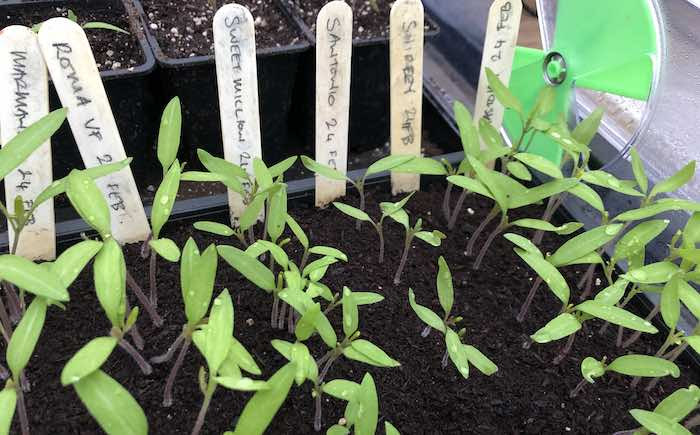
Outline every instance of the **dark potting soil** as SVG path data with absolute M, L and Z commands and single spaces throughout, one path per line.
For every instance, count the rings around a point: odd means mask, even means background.
M 601 323 L 591 322 L 578 335 L 570 355 L 559 366 L 551 363 L 564 341 L 523 348 L 528 336 L 556 315 L 561 306 L 549 290 L 541 289 L 524 324 L 514 319 L 535 275 L 513 252 L 511 244 L 499 236 L 487 255 L 481 270 L 471 270 L 472 259 L 463 255 L 468 235 L 490 210 L 490 201 L 470 196 L 456 230 L 446 231 L 441 215 L 442 187 L 435 185 L 414 196 L 407 206 L 413 219 L 422 218 L 426 229 L 441 229 L 449 236 L 438 249 L 415 240 L 400 286 L 392 283 L 403 242 L 403 228 L 393 222 L 386 225 L 387 261 L 377 265 L 377 235 L 366 225 L 358 233 L 353 222 L 332 207 L 320 211 L 301 201 L 290 205 L 290 211 L 307 233 L 313 244 L 337 247 L 347 253 L 350 261 L 331 266 L 323 281 L 335 292 L 347 286 L 354 290 L 380 292 L 386 300 L 360 309 L 360 331 L 403 365 L 397 368 L 377 368 L 341 358 L 330 370 L 327 380 L 342 378 L 358 381 L 369 371 L 375 379 L 380 400 L 380 424 L 390 420 L 403 434 L 511 434 L 609 433 L 638 426 L 627 412 L 633 408 L 652 409 L 661 399 L 676 389 L 700 382 L 699 374 L 681 362 L 681 379 L 665 379 L 651 392 L 629 389 L 630 378 L 611 374 L 586 387 L 575 400 L 568 395 L 580 380 L 580 361 L 587 356 L 613 358 L 628 352 L 654 354 L 665 334 L 646 335 L 627 351 L 614 346 L 615 327 L 602 336 L 596 333 Z M 72 389 L 60 387 L 60 371 L 73 354 L 92 338 L 108 333 L 108 324 L 94 294 L 90 270 L 84 271 L 70 290 L 71 300 L 65 312 L 52 307 L 27 374 L 33 390 L 25 396 L 34 434 L 99 434 L 99 429 Z M 154 366 L 153 375 L 143 376 L 130 358 L 117 348 L 102 369 L 123 384 L 144 408 L 153 434 L 187 434 L 194 424 L 202 399 L 197 383 L 197 372 L 203 360 L 192 346 L 174 387 L 174 404 L 170 409 L 161 407 L 163 389 L 171 364 Z M 463 379 L 451 363 L 444 370 L 439 363 L 446 348 L 440 334 L 434 332 L 422 339 L 423 325 L 408 305 L 408 287 L 414 288 L 419 303 L 440 312 L 435 283 L 439 255 L 445 256 L 453 275 L 455 294 L 454 314 L 463 314 L 467 341 L 497 363 L 500 371 L 488 378 L 472 367 L 470 379 Z M 269 344 L 275 338 L 293 341 L 293 335 L 269 327 L 271 299 L 220 260 L 215 295 L 227 287 L 233 296 L 235 311 L 235 336 L 246 346 L 262 368 L 264 379 L 272 375 L 285 361 Z M 146 342 L 145 356 L 150 357 L 164 352 L 180 332 L 184 319 L 180 290 L 178 264 L 159 261 L 159 311 L 167 323 L 160 329 L 153 328 L 145 312 L 137 322 Z M 308 382 L 301 387 L 294 387 L 266 433 L 275 434 L 313 434 L 313 403 Z M 218 389 L 206 419 L 204 434 L 218 434 L 232 427 L 251 394 Z M 164 232 L 181 246 L 188 237 L 193 236 L 202 250 L 208 243 L 235 244 L 233 240 L 199 233 L 189 224 L 173 223 Z M 323 397 L 323 431 L 340 419 L 346 404 L 335 399 Z M 146 262 L 139 257 L 139 245 L 125 248 L 128 267 L 145 288 Z M 369 189 L 367 210 L 376 217 L 379 202 L 391 198 L 384 187 Z M 576 299 L 575 283 L 584 270 L 573 266 L 564 271 Z M 564 240 L 560 236 L 545 236 L 542 251 L 554 251 Z M 327 350 L 317 337 L 307 342 L 314 356 L 318 358 Z M 540 206 L 514 212 L 512 218 L 541 216 Z M 298 261 L 302 251 L 296 241 L 286 246 L 289 254 Z M 337 309 L 329 315 L 339 334 L 341 314 Z M 350 192 L 345 202 L 357 204 L 356 194 Z
M 377 0 L 378 12 L 374 10 L 368 0 L 346 0 L 349 5 L 353 8 L 353 38 L 357 40 L 363 40 L 381 37 L 385 38 L 389 36 L 389 25 L 391 8 L 394 2 L 391 0 Z M 307 25 L 315 34 L 316 20 L 319 12 L 324 5 L 331 0 L 283 0 L 297 15 L 301 17 Z M 425 27 L 426 31 L 430 29 L 430 25 L 426 22 Z
M 210 0 L 189 0 L 185 2 L 178 0 L 142 0 L 149 30 L 155 35 L 161 48 L 166 56 L 179 59 L 191 57 L 213 55 L 214 46 L 212 23 L 216 8 L 212 8 Z M 257 49 L 292 45 L 303 38 L 301 33 L 276 5 L 272 0 L 239 0 L 235 2 L 248 7 L 255 21 Z M 234 2 L 233 0 L 218 1 L 218 7 Z
M 130 26 L 128 16 L 121 5 L 117 8 L 110 2 L 95 2 L 87 7 L 84 2 L 74 2 L 68 1 L 66 6 L 52 6 L 42 5 L 38 6 L 4 7 L 0 8 L 0 29 L 10 25 L 22 25 L 31 27 L 53 17 L 67 17 L 69 8 L 78 16 L 78 23 L 83 24 L 87 22 L 106 22 L 132 33 L 128 35 L 110 30 L 96 29 L 85 29 L 87 37 L 94 54 L 97 65 L 100 71 L 127 69 L 143 64 L 145 60 L 141 47 Z

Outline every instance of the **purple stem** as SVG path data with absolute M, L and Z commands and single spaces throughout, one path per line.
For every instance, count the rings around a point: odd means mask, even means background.
M 8 344 L 9 344 L 12 332 L 11 321 L 6 309 L 3 301 L 0 295 L 0 321 L 1 331 L 3 336 Z
M 642 331 L 635 331 L 622 345 L 623 348 L 627 348 L 637 341 L 641 337 Z M 651 312 L 650 312 L 645 319 L 646 321 L 650 321 L 657 315 L 660 310 L 660 304 L 656 304 Z M 619 327 L 619 331 L 623 329 L 622 327 Z
M 275 292 L 274 296 L 272 308 L 271 313 L 271 318 L 270 323 L 272 328 L 276 328 L 277 324 L 278 313 L 279 299 L 276 293 Z
M 156 279 L 157 267 L 157 255 L 153 249 L 151 253 L 149 265 L 149 271 L 150 293 L 150 300 L 152 305 L 155 310 L 158 306 L 157 283 Z
M 526 299 L 521 308 L 519 313 L 516 318 L 519 323 L 522 323 L 534 299 L 536 293 L 543 281 L 541 277 L 537 276 L 537 277 L 530 290 Z
M 296 318 L 296 312 L 292 306 L 289 306 L 289 312 L 288 316 L 287 329 L 289 334 L 293 334 L 295 330 Z
M 0 380 L 3 381 L 9 378 L 10 374 L 7 368 L 5 368 L 1 363 L 0 365 Z
M 17 400 L 16 407 L 19 415 L 21 431 L 22 435 L 29 435 L 30 432 L 26 406 L 24 398 L 24 393 L 21 388 L 16 388 Z
M 317 394 L 316 399 L 316 407 L 314 421 L 314 428 L 317 432 L 321 430 L 322 422 L 322 400 L 321 402 L 323 380 L 324 380 L 331 366 L 338 357 L 337 355 L 333 354 L 329 358 L 326 362 L 318 378 L 318 381 L 316 385 L 316 390 Z
M 142 288 L 141 288 L 127 269 L 126 276 L 126 280 L 128 285 L 131 289 L 151 319 L 152 323 L 157 327 L 161 327 L 164 322 L 161 316 L 157 313 L 156 308 L 152 301 L 147 298 Z M 152 254 L 151 259 L 156 254 Z
M 449 354 L 447 350 L 446 350 L 442 358 L 441 362 L 441 366 L 444 370 L 447 367 L 449 360 L 448 361 Z
M 189 347 L 191 342 L 190 339 L 186 339 L 183 344 L 181 348 L 177 358 L 169 374 L 167 379 L 164 392 L 163 405 L 165 407 L 170 407 L 173 401 L 172 396 L 172 392 L 174 385 L 175 380 L 180 369 L 183 363 Z
M 432 329 L 430 326 L 427 326 L 422 330 L 421 335 L 424 339 L 425 338 L 429 335 Z
M 576 333 L 572 333 L 568 338 L 566 343 L 564 347 L 562 349 L 557 357 L 553 360 L 552 364 L 557 365 L 561 363 L 563 361 L 570 351 L 573 345 L 576 335 Z
M 281 303 L 280 312 L 278 319 L 277 328 L 281 330 L 284 329 L 285 322 L 285 318 L 287 311 L 287 306 L 286 302 L 282 301 Z
M 204 397 L 204 401 L 200 410 L 194 427 L 192 431 L 192 435 L 198 435 L 201 431 L 203 427 L 205 419 L 213 394 L 213 388 L 211 392 L 208 390 Z
M 380 248 L 379 253 L 379 264 L 383 264 L 384 260 L 385 243 L 384 240 L 383 230 L 381 226 L 377 226 L 377 230 L 379 237 Z
M 477 240 L 480 235 L 491 221 L 496 217 L 498 212 L 498 208 L 494 207 L 471 235 L 468 242 L 465 253 L 467 256 L 471 256 L 474 250 L 474 246 Z
M 451 217 L 450 209 L 450 205 L 449 205 L 451 197 L 451 193 L 453 189 L 453 184 L 448 182 L 443 198 L 442 207 L 443 215 L 448 225 Z
M 161 364 L 170 361 L 181 344 L 185 338 L 185 334 L 180 334 L 169 347 L 166 353 L 162 354 L 163 355 L 153 357 L 150 359 L 151 363 L 156 364 Z
M 15 287 L 10 283 L 4 280 L 3 286 L 7 295 L 7 300 L 9 311 L 10 320 L 14 323 L 18 323 L 22 316 L 22 312 L 21 303 L 16 291 Z
M 584 379 L 579 382 L 579 384 L 575 387 L 576 388 L 569 393 L 570 398 L 574 398 L 581 392 L 583 388 L 588 382 Z
M 405 245 L 401 259 L 393 281 L 394 285 L 400 284 L 400 278 L 403 271 L 405 267 L 412 242 L 413 236 L 407 232 L 406 235 Z
M 152 372 L 152 367 L 148 363 L 134 347 L 127 341 L 123 337 L 119 337 L 118 342 L 119 346 L 129 354 L 134 360 L 138 365 L 142 372 L 146 375 L 150 375 Z
M 490 233 L 484 245 L 482 246 L 473 266 L 473 270 L 477 270 L 479 269 L 484 258 L 486 253 L 497 236 L 505 230 L 508 226 L 504 221 Z
M 459 197 L 455 207 L 450 217 L 448 224 L 448 229 L 450 230 L 454 229 L 457 220 L 461 212 L 464 203 L 466 198 L 471 192 L 465 189 L 463 189 Z

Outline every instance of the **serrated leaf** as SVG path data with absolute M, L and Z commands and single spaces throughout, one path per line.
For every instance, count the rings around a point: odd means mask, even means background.
M 111 230 L 111 221 L 109 208 L 104 196 L 91 177 L 82 171 L 72 170 L 67 179 L 66 189 L 66 193 L 72 205 L 76 210 L 84 221 L 93 228 L 101 235 L 103 239 L 109 237 Z
M 234 230 L 227 225 L 215 222 L 207 221 L 198 221 L 193 224 L 193 227 L 198 230 L 226 237 L 234 235 Z
M 379 367 L 395 367 L 400 366 L 400 363 L 390 357 L 381 349 L 369 341 L 362 339 L 358 339 L 353 341 L 350 347 L 344 349 L 343 353 L 347 358 L 362 362 Z
M 126 266 L 121 248 L 113 238 L 105 240 L 101 250 L 96 256 L 93 269 L 95 288 L 99 302 L 113 326 L 118 328 L 122 327 L 124 322 L 125 306 Z
M 260 288 L 268 292 L 270 292 L 276 288 L 275 278 L 272 272 L 262 263 L 239 249 L 232 246 L 227 246 L 221 245 L 217 247 L 217 252 L 226 262 L 240 273 L 247 279 Z
M 64 367 L 61 373 L 61 384 L 65 386 L 73 384 L 77 382 L 99 369 L 108 359 L 117 344 L 117 339 L 113 337 L 100 337 L 93 339 L 80 349 L 68 362 Z
M 676 364 L 665 359 L 646 355 L 625 355 L 615 359 L 613 362 L 608 365 L 607 370 L 630 376 L 651 377 L 660 377 L 670 375 L 675 378 L 680 377 L 680 370 Z
M 452 309 L 454 300 L 454 292 L 451 272 L 443 256 L 440 256 L 438 260 L 437 288 L 439 301 L 445 313 L 449 315 Z
M 652 189 L 649 196 L 653 198 L 658 194 L 671 192 L 676 190 L 691 181 L 695 174 L 696 164 L 695 159 L 685 165 L 683 168 L 665 180 L 655 185 Z
M 548 286 L 552 292 L 564 305 L 568 304 L 570 296 L 570 289 L 565 279 L 553 264 L 538 255 L 516 248 L 515 251 L 517 255 L 527 263 Z
M 492 375 L 498 371 L 498 367 L 492 361 L 476 348 L 470 345 L 464 345 L 464 351 L 466 354 L 468 361 L 478 369 L 482 373 L 488 376 Z
M 411 307 L 418 317 L 425 323 L 429 326 L 444 333 L 445 331 L 445 327 L 444 323 L 440 317 L 434 312 L 428 308 L 420 305 L 415 302 L 415 294 L 412 289 L 409 289 L 409 303 Z
M 576 236 L 564 243 L 553 255 L 548 258 L 549 262 L 556 266 L 562 265 L 581 257 L 585 254 L 595 251 L 606 244 L 616 236 L 622 228 L 622 224 L 614 224 L 610 225 L 606 225 L 594 228 L 586 232 Z
M 162 228 L 169 218 L 179 190 L 181 168 L 179 163 L 176 159 L 165 175 L 163 180 L 157 190 L 153 201 L 153 205 L 151 215 L 151 221 L 154 239 L 158 239 Z
M 123 434 L 144 435 L 148 434 L 148 423 L 142 408 L 123 386 L 104 372 L 98 369 L 73 385 L 79 397 L 90 413 L 96 420 L 102 429 L 108 434 Z
M 469 362 L 467 352 L 461 341 L 459 335 L 449 328 L 445 332 L 445 341 L 449 357 L 455 365 L 462 376 L 466 379 L 469 377 Z
M 150 240 L 149 245 L 158 255 L 170 262 L 178 262 L 180 258 L 180 251 L 176 244 L 170 239 L 166 238 L 160 238 L 156 240 Z
M 38 297 L 33 299 L 11 336 L 10 342 L 7 347 L 6 357 L 7 363 L 14 379 L 18 379 L 29 361 L 42 331 L 45 319 L 47 306 L 44 299 Z
M 621 308 L 614 306 L 608 306 L 593 300 L 588 300 L 576 306 L 574 309 L 623 327 L 634 330 L 653 334 L 659 331 L 649 322 Z
M 542 344 L 561 339 L 574 333 L 581 329 L 582 325 L 575 316 L 569 313 L 563 313 L 550 321 L 543 327 L 534 333 L 531 337 L 535 342 Z
M 182 119 L 181 106 L 179 98 L 175 97 L 168 103 L 163 112 L 161 120 L 158 138 L 157 153 L 158 159 L 165 173 L 170 167 L 176 159 L 180 143 Z
M 334 206 L 343 213 L 353 218 L 361 221 L 372 222 L 371 218 L 363 211 L 354 207 L 341 203 L 337 202 L 333 202 Z

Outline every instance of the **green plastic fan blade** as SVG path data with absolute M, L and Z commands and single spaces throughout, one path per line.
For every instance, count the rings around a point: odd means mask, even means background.
M 557 98 L 555 107 L 548 120 L 555 121 L 562 117 L 567 118 L 574 88 L 584 88 L 646 101 L 650 93 L 657 50 L 657 30 L 649 0 L 558 0 L 557 5 L 557 17 L 553 46 L 550 53 L 559 53 L 564 62 L 550 62 L 545 66 L 548 56 L 544 51 L 517 47 L 510 83 L 511 91 L 521 100 L 526 114 L 534 105 L 539 91 L 545 86 L 555 86 Z M 531 142 L 527 137 L 520 146 L 527 146 L 528 152 L 537 153 L 559 164 L 562 153 L 556 142 L 539 133 Z M 522 126 L 517 114 L 507 111 L 503 123 L 512 141 L 520 137 Z M 563 73 L 562 80 L 552 80 L 559 72 Z M 544 71 L 548 71 L 550 80 L 546 80 Z

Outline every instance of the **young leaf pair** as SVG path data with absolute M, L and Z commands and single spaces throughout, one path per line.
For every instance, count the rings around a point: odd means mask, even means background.
M 633 409 L 629 412 L 635 420 L 644 427 L 634 431 L 642 435 L 646 435 L 652 432 L 659 434 L 690 435 L 692 430 L 700 425 L 700 417 L 696 415 L 687 420 L 684 425 L 682 422 L 697 408 L 700 401 L 700 389 L 695 385 L 691 385 L 687 388 L 682 388 L 675 391 L 663 400 L 651 411 L 637 409 Z
M 452 328 L 462 321 L 463 317 L 451 315 L 454 302 L 454 292 L 451 272 L 442 255 L 438 261 L 438 273 L 436 281 L 439 301 L 444 313 L 442 318 L 430 309 L 417 303 L 415 299 L 415 292 L 409 288 L 409 304 L 419 318 L 427 325 L 422 335 L 427 337 L 431 328 L 442 332 L 445 337 L 446 351 L 442 359 L 442 367 L 446 368 L 448 355 L 462 376 L 466 379 L 469 375 L 469 363 L 473 365 L 480 371 L 488 376 L 493 374 L 499 369 L 494 363 L 473 346 L 463 343 L 462 341 L 467 329 L 463 328 L 456 333 Z

